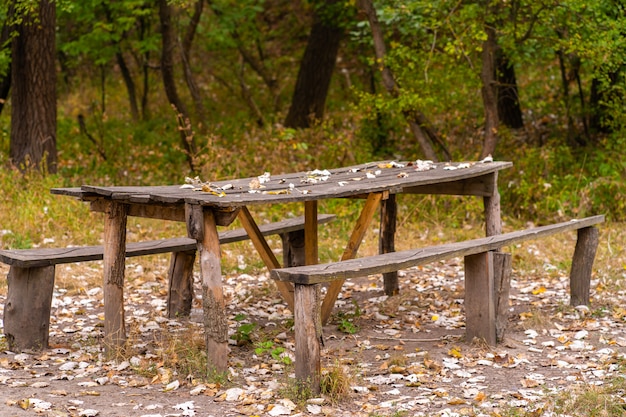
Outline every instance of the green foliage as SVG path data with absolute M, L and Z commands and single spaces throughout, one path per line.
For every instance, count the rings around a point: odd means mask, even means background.
M 357 302 L 353 300 L 354 312 L 345 312 L 341 311 L 336 314 L 336 319 L 338 322 L 338 330 L 344 333 L 349 334 L 355 334 L 359 332 L 360 328 L 357 323 L 362 314 Z
M 255 353 L 259 356 L 268 355 L 274 360 L 285 365 L 290 365 L 292 362 L 291 358 L 284 353 L 286 352 L 285 348 L 275 345 L 273 341 L 269 340 L 267 341 L 261 341 L 256 344 Z
M 252 334 L 258 326 L 256 323 L 242 323 L 238 325 L 238 326 L 233 337 L 237 342 L 238 345 L 244 345 L 252 343 Z M 241 322 L 245 320 L 245 315 L 239 314 L 233 319 L 238 322 Z

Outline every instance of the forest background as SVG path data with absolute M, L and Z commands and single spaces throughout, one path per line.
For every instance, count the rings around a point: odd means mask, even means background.
M 95 215 L 92 227 L 75 219 L 89 218 L 88 207 L 49 195 L 49 188 L 89 183 L 115 185 L 182 184 L 185 177 L 199 175 L 204 181 L 298 170 L 323 169 L 378 159 L 478 160 L 486 156 L 514 161 L 514 168 L 501 174 L 500 187 L 505 222 L 542 222 L 591 214 L 606 214 L 613 222 L 626 219 L 626 160 L 621 157 L 626 140 L 625 86 L 626 14 L 623 3 L 616 0 L 479 0 L 376 0 L 301 0 L 176 0 L 142 1 L 4 0 L 0 5 L 2 36 L 0 55 L 0 159 L 4 168 L 0 174 L 3 193 L 2 246 L 27 247 L 62 238 L 70 245 L 98 242 L 102 226 Z M 421 210 L 410 212 L 419 219 L 455 225 L 480 218 L 480 205 L 473 199 L 415 197 Z M 157 234 L 172 232 L 168 226 L 158 228 Z M 285 215 L 269 211 L 268 218 Z

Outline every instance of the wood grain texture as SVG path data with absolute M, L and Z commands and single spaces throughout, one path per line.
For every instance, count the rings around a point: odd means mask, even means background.
M 210 208 L 202 211 L 202 224 L 194 227 L 203 229 L 197 236 L 202 236 L 202 240 L 198 240 L 198 249 L 202 287 L 203 315 L 207 356 L 207 365 L 209 370 L 221 373 L 227 371 L 228 355 L 229 351 L 228 342 L 228 328 L 221 271 L 219 238 L 214 216 Z
M 395 195 L 390 195 L 387 199 L 382 201 L 381 206 L 381 216 L 379 238 L 379 253 L 382 254 L 393 252 L 395 251 L 395 239 L 397 212 L 397 204 Z M 386 295 L 390 296 L 397 295 L 399 291 L 398 271 L 383 273 L 384 290 Z
M 296 285 L 295 290 L 294 328 L 295 338 L 295 354 L 296 358 L 295 367 L 296 378 L 300 389 L 305 392 L 309 390 L 314 395 L 320 394 L 320 349 L 321 328 L 320 309 L 320 285 Z
M 37 350 L 47 349 L 48 344 L 51 304 L 53 295 L 55 267 L 49 266 L 32 269 L 12 266 L 9 271 L 8 278 L 8 291 L 5 303 L 3 320 L 4 326 L 4 332 L 10 351 L 19 352 L 26 349 Z
M 277 269 L 271 272 L 272 278 L 296 283 L 309 284 L 328 282 L 339 279 L 347 279 L 399 270 L 440 260 L 469 255 L 495 250 L 502 247 L 563 232 L 579 229 L 603 222 L 604 216 L 600 215 L 561 223 L 465 241 L 371 256 L 331 263 L 300 267 Z
M 193 251 L 177 252 L 173 252 L 171 256 L 170 268 L 168 274 L 169 280 L 167 310 L 168 318 L 184 317 L 188 317 L 191 312 L 194 294 L 193 285 L 193 270 L 196 254 L 195 247 Z
M 305 219 L 304 233 L 305 245 L 305 265 L 313 265 L 318 263 L 318 201 L 308 201 L 304 203 Z
M 590 283 L 593 265 L 599 241 L 599 230 L 595 227 L 586 227 L 578 230 L 577 241 L 574 252 L 570 274 L 570 306 L 589 305 Z
M 464 305 L 466 317 L 466 341 L 471 342 L 476 338 L 484 340 L 489 346 L 495 346 L 496 339 L 494 289 L 493 268 L 493 252 L 489 251 L 471 255 L 464 256 L 465 278 L 465 296 Z
M 104 345 L 107 355 L 114 355 L 126 340 L 125 328 L 124 305 L 123 288 L 124 282 L 126 227 L 127 218 L 126 213 L 127 205 L 111 202 L 105 214 L 104 231 L 104 238 L 105 242 L 103 256 L 104 283 L 103 287 L 104 303 Z
M 494 278 L 495 304 L 496 325 L 496 341 L 499 342 L 503 341 L 506 333 L 509 315 L 509 307 L 510 282 L 512 267 L 512 258 L 511 253 L 493 252 Z

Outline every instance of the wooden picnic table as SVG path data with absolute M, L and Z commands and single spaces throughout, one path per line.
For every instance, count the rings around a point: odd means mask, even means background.
M 394 237 L 396 225 L 396 194 L 429 194 L 472 195 L 484 198 L 484 211 L 487 237 L 501 233 L 500 205 L 497 184 L 498 172 L 513 165 L 509 162 L 490 162 L 432 163 L 421 161 L 404 162 L 380 161 L 334 169 L 272 175 L 268 173 L 255 177 L 211 182 L 206 184 L 161 186 L 104 186 L 84 185 L 79 188 L 53 188 L 52 193 L 77 197 L 90 203 L 91 210 L 104 213 L 104 260 L 105 347 L 119 347 L 125 339 L 123 295 L 127 215 L 186 222 L 189 237 L 196 239 L 199 252 L 205 334 L 209 366 L 220 372 L 227 369 L 228 349 L 228 326 L 222 287 L 219 240 L 217 226 L 227 226 L 238 217 L 269 270 L 281 267 L 247 208 L 252 205 L 303 202 L 305 217 L 305 264 L 316 264 L 318 260 L 317 214 L 319 201 L 336 198 L 362 198 L 366 200 L 342 256 L 342 260 L 354 258 L 379 204 L 381 208 L 380 253 L 394 252 Z M 331 284 L 321 307 L 322 322 L 327 322 L 344 281 L 336 281 Z M 277 281 L 278 288 L 289 307 L 293 309 L 293 287 L 291 283 Z M 398 291 L 397 274 L 384 274 L 386 294 L 394 294 Z

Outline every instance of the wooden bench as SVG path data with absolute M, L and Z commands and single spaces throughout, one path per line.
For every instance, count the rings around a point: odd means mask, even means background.
M 589 297 L 591 273 L 599 238 L 599 231 L 594 225 L 604 222 L 604 216 L 600 215 L 546 226 L 465 241 L 323 264 L 276 269 L 270 272 L 272 279 L 295 283 L 294 306 L 296 376 L 301 386 L 305 386 L 315 394 L 319 393 L 321 328 L 320 307 L 320 287 L 323 283 L 385 273 L 446 259 L 463 256 L 465 268 L 465 286 L 466 340 L 481 338 L 491 345 L 497 343 L 498 323 L 505 326 L 508 307 L 508 294 L 511 265 L 511 255 L 499 252 L 502 247 L 566 231 L 577 230 L 577 240 L 570 273 L 570 305 L 589 304 Z
M 4 332 L 11 350 L 40 349 L 47 347 L 49 330 L 51 305 L 54 285 L 55 265 L 60 264 L 103 260 L 103 246 L 82 247 L 22 249 L 18 250 L 0 250 L 0 261 L 10 266 L 8 277 L 8 293 L 4 310 Z M 191 311 L 193 296 L 193 270 L 197 243 L 195 239 L 187 238 L 173 238 L 162 240 L 128 243 L 126 249 L 126 257 L 132 257 L 155 254 L 172 253 L 171 261 L 168 277 L 169 282 L 168 301 L 168 317 L 187 316 Z M 264 236 L 280 234 L 283 247 L 283 265 L 291 266 L 304 265 L 304 216 L 268 224 L 260 225 L 259 229 Z M 249 239 L 245 229 L 225 230 L 219 234 L 220 244 L 232 243 Z M 318 224 L 327 223 L 334 219 L 335 215 L 319 214 Z

